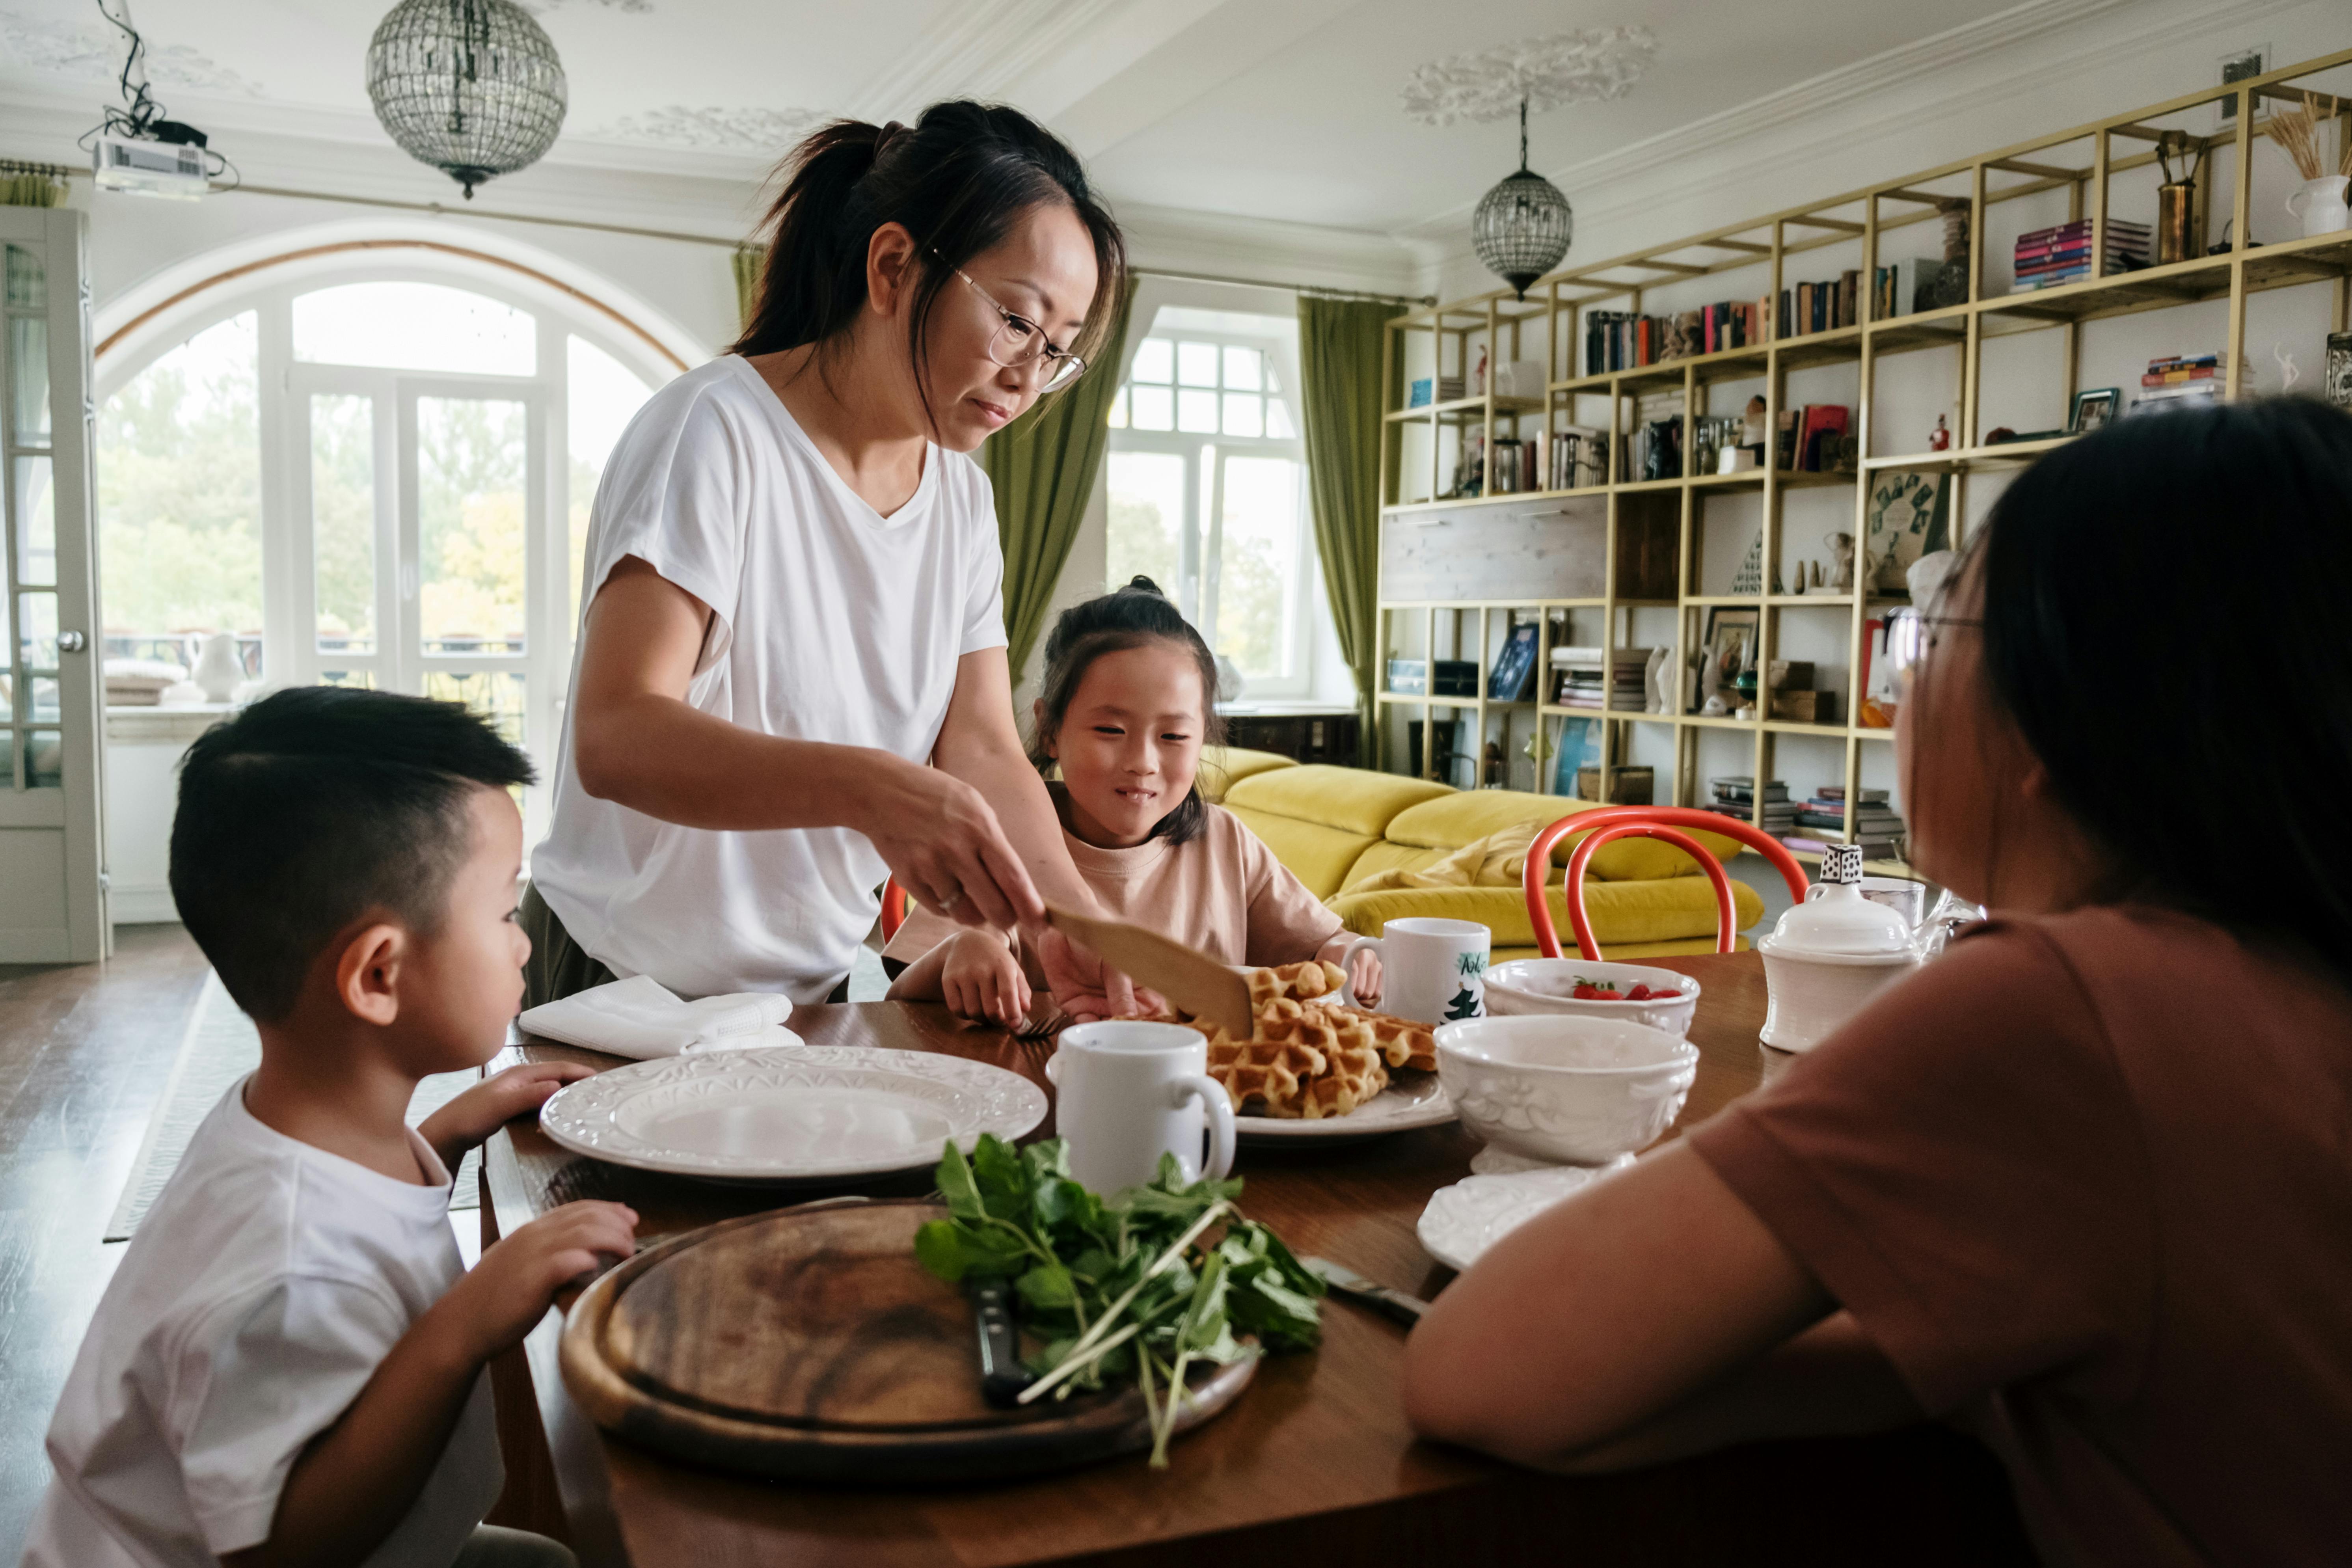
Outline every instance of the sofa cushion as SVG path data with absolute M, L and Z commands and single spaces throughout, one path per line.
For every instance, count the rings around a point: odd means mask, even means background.
M 1240 748 L 1225 747 L 1203 749 L 1195 782 L 1204 799 L 1220 804 L 1234 784 L 1263 772 L 1298 766 L 1296 760 L 1279 753 Z
M 1714 938 L 1717 916 L 1711 886 L 1702 876 L 1610 883 L 1589 879 L 1586 885 L 1586 910 L 1605 952 L 1616 952 L 1622 945 Z M 1363 934 L 1379 935 L 1388 920 L 1411 916 L 1470 920 L 1489 927 L 1495 950 L 1534 946 L 1534 933 L 1523 894 L 1517 889 L 1476 887 L 1454 889 L 1393 889 L 1341 895 L 1328 901 L 1349 929 Z M 1762 897 L 1743 880 L 1731 881 L 1737 929 L 1745 930 L 1763 918 Z M 1556 931 L 1565 949 L 1574 946 L 1562 892 L 1555 888 L 1549 898 Z
M 1328 900 L 1344 886 L 1354 866 L 1367 849 L 1382 842 L 1377 838 L 1319 823 L 1256 809 L 1228 797 L 1223 807 L 1267 845 L 1277 859 L 1303 883 L 1317 899 Z
M 1223 801 L 1227 806 L 1320 825 L 1369 840 L 1382 837 L 1398 815 L 1424 802 L 1458 794 L 1444 784 L 1364 770 L 1320 764 L 1308 764 L 1259 773 L 1234 784 Z
M 1517 791 L 1484 790 L 1455 792 L 1414 805 L 1398 814 L 1387 826 L 1385 837 L 1391 844 L 1445 852 L 1511 826 L 1529 821 L 1548 824 L 1564 816 L 1596 808 L 1596 803 Z M 1588 868 L 1590 876 L 1603 881 L 1634 881 L 1698 875 L 1698 868 L 1682 850 L 1655 839 L 1626 837 L 1600 848 Z M 1729 837 L 1699 830 L 1693 837 L 1720 860 L 1740 853 L 1742 846 Z M 1555 862 L 1563 863 L 1583 836 L 1580 832 L 1563 840 L 1554 850 Z M 1349 881 L 1387 867 L 1367 864 Z

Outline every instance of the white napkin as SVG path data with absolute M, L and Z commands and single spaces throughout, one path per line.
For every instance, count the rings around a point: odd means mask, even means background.
M 793 1010 L 791 997 L 772 993 L 745 993 L 684 1001 L 647 976 L 641 975 L 597 986 L 522 1012 L 520 1021 L 525 1031 L 565 1043 L 637 1059 L 670 1057 L 698 1047 L 728 1047 L 797 1044 L 797 1037 L 780 1027 Z

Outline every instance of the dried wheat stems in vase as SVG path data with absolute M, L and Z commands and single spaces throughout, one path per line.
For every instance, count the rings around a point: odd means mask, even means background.
M 2273 110 L 2267 123 L 2266 133 L 2289 154 L 2301 178 L 2307 181 L 2325 177 L 2326 168 L 2321 155 L 2319 126 L 2323 117 L 2317 98 L 2306 91 L 2300 106 L 2285 106 Z M 2344 143 L 2337 173 L 2352 176 L 2352 139 Z M 2336 111 L 2336 100 L 2330 97 L 2326 118 L 2333 118 Z

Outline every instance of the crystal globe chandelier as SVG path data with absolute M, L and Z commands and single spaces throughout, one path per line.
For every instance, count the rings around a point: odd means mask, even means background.
M 1517 297 L 1523 300 L 1528 287 L 1559 263 L 1569 250 L 1573 237 L 1573 212 L 1568 198 L 1546 178 L 1532 172 L 1528 165 L 1527 102 L 1522 99 L 1520 108 L 1520 166 L 1482 196 L 1472 219 L 1473 249 L 1487 268 L 1511 284 Z
M 554 47 L 540 26 L 510 0 L 402 0 L 377 26 L 367 53 L 367 89 L 378 120 L 397 145 L 419 161 L 440 169 L 460 184 L 467 199 L 485 180 L 528 167 L 545 153 L 560 132 L 567 105 L 566 78 Z
M 1472 241 L 1479 259 L 1511 284 L 1518 295 L 1563 259 L 1573 238 L 1573 214 L 1567 196 L 1528 165 L 1527 124 L 1529 110 L 1622 97 L 1655 56 L 1655 38 L 1645 27 L 1623 26 L 1577 31 L 1455 56 L 1425 64 L 1412 73 L 1401 96 L 1408 116 L 1432 125 L 1504 120 L 1516 108 L 1520 126 L 1520 166 L 1485 195 L 1473 213 Z

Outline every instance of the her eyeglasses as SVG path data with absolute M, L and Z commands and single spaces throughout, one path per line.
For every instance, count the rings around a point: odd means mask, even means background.
M 1064 388 L 1086 370 L 1084 359 L 1051 342 L 1039 324 L 1005 308 L 961 268 L 955 268 L 956 273 L 1002 321 L 990 340 L 988 350 L 991 359 L 1002 367 L 1021 369 L 1043 360 L 1044 369 L 1040 395 Z
M 1938 633 L 1948 628 L 1983 628 L 1983 619 L 1903 610 L 1895 612 L 1887 624 L 1885 656 L 1892 672 L 1898 677 L 1915 680 L 1939 642 Z

